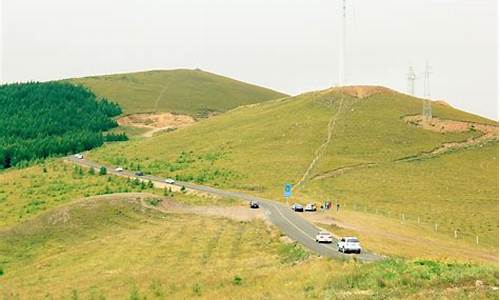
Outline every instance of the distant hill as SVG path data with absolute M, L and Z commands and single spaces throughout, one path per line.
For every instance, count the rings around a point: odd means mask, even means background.
M 495 247 L 498 241 L 498 123 L 436 102 L 432 103 L 435 118 L 429 128 L 422 128 L 418 116 L 422 110 L 422 100 L 381 87 L 362 87 L 335 88 L 240 108 L 182 129 L 146 140 L 106 146 L 91 152 L 93 159 L 133 168 L 138 163 L 144 171 L 190 181 L 258 194 L 284 201 L 282 194 L 283 184 L 289 182 L 296 186 L 291 201 L 338 201 L 346 208 L 362 207 L 371 211 L 383 211 L 396 217 L 403 213 L 409 218 L 421 218 L 430 223 L 439 223 L 440 229 L 451 233 L 457 228 L 472 237 L 476 234 L 487 237 L 481 241 Z M 487 135 L 483 130 L 491 130 Z
M 104 97 L 116 102 L 122 107 L 124 114 L 152 112 L 171 112 L 190 115 L 197 117 L 202 117 L 219 112 L 223 112 L 241 105 L 251 104 L 273 99 L 285 97 L 285 94 L 200 70 L 176 69 L 178 70 L 161 70 L 142 72 L 68 79 L 71 83 L 80 84 L 89 88 L 100 97 Z

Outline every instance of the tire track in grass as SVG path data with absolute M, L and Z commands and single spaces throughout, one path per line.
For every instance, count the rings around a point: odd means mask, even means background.
M 226 221 L 223 221 L 219 226 L 210 240 L 208 241 L 206 250 L 205 250 L 201 259 L 201 264 L 205 266 L 208 262 L 213 253 L 215 248 L 219 245 L 219 241 L 226 226 L 227 226 Z
M 233 239 L 230 251 L 230 258 L 237 258 L 240 253 L 241 243 L 244 235 L 246 231 L 246 225 L 240 222 L 237 229 L 235 238 Z

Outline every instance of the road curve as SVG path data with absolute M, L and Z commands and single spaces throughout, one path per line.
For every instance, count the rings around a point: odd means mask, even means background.
M 340 259 L 356 257 L 356 259 L 367 262 L 375 261 L 383 259 L 383 257 L 370 252 L 364 251 L 360 254 L 346 254 L 336 251 L 337 240 L 334 239 L 333 243 L 329 244 L 320 244 L 315 241 L 315 235 L 321 230 L 308 221 L 301 217 L 299 213 L 295 213 L 288 207 L 276 201 L 270 200 L 238 192 L 227 191 L 207 186 L 200 185 L 187 182 L 176 181 L 173 185 L 210 194 L 222 197 L 229 197 L 241 199 L 247 201 L 257 201 L 264 210 L 268 219 L 286 235 L 293 240 L 301 244 L 310 250 L 322 256 Z M 114 167 L 105 166 L 109 174 L 125 177 L 143 179 L 165 184 L 164 178 L 151 175 L 146 175 L 138 177 L 132 172 L 125 170 L 121 172 L 116 172 Z M 76 164 L 88 167 L 93 167 L 97 169 L 104 165 L 84 159 L 80 159 L 70 156 L 65 159 Z

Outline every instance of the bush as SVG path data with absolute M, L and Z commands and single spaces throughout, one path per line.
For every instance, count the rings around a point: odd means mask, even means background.
M 282 263 L 295 263 L 299 261 L 306 260 L 304 259 L 308 258 L 309 254 L 302 246 L 294 242 L 295 243 L 287 244 L 282 244 L 279 249 L 279 255 L 280 253 Z
M 129 140 L 126 134 L 124 133 L 115 134 L 113 133 L 109 133 L 104 136 L 104 141 L 108 142 L 119 141 L 125 141 Z
M 235 285 L 242 285 L 242 283 L 243 279 L 239 276 L 237 275 L 233 277 L 232 283 Z
M 105 175 L 107 174 L 107 170 L 106 167 L 102 166 L 101 166 L 99 170 L 99 175 Z

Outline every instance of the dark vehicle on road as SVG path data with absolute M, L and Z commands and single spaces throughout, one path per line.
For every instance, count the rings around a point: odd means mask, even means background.
M 294 203 L 291 208 L 292 208 L 293 211 L 298 212 L 303 212 L 304 210 L 303 206 L 300 204 Z
M 142 171 L 138 171 L 134 173 L 136 176 L 144 176 L 144 173 Z
M 250 201 L 250 208 L 255 209 L 259 208 L 260 206 L 258 202 L 254 201 Z

